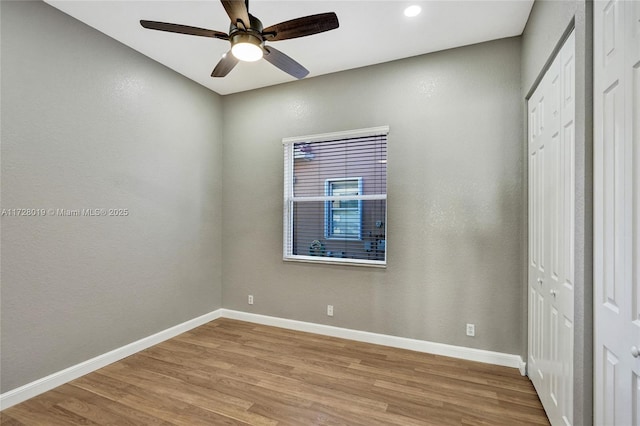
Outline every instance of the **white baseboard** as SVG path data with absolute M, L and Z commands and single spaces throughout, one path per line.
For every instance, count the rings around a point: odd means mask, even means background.
M 330 336 L 433 354 L 515 368 L 519 369 L 523 376 L 526 372 L 526 364 L 519 355 L 515 355 L 400 337 L 281 318 L 225 309 L 219 309 L 126 345 L 17 388 L 0 395 L 0 410 L 3 410 L 110 364 L 211 321 L 221 317 Z
M 52 374 L 7 392 L 0 394 L 0 410 L 3 410 L 68 382 L 138 352 L 176 336 L 220 317 L 221 309 L 216 310 L 139 340 Z
M 516 368 L 524 375 L 526 365 L 521 356 L 516 355 L 426 341 L 381 334 L 301 321 L 280 318 L 225 309 L 221 309 L 221 317 L 239 320 L 318 334 L 393 347 L 427 353 L 509 367 Z
M 527 366 L 526 362 L 521 359 L 519 367 L 520 374 L 523 376 L 525 376 L 527 375 L 526 364 Z

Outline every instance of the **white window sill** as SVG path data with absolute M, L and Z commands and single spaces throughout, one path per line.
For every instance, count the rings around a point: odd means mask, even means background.
M 283 257 L 283 260 L 289 262 L 297 262 L 321 264 L 356 266 L 364 267 L 385 268 L 387 267 L 386 261 L 343 258 L 336 258 L 317 256 L 311 256 L 294 255 Z

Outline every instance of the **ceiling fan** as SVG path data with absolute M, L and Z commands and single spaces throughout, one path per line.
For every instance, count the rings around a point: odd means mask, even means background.
M 178 24 L 153 21 L 141 20 L 140 23 L 144 28 L 169 32 L 228 40 L 231 44 L 231 50 L 225 53 L 212 72 L 211 77 L 224 77 L 236 66 L 239 61 L 256 61 L 263 58 L 281 70 L 299 79 L 303 78 L 310 73 L 307 69 L 284 53 L 266 44 L 266 42 L 273 42 L 307 36 L 335 29 L 339 27 L 338 17 L 332 12 L 307 16 L 283 22 L 264 28 L 260 20 L 248 12 L 248 6 L 249 0 L 220 0 L 231 21 L 229 30 L 229 34 L 223 32 Z

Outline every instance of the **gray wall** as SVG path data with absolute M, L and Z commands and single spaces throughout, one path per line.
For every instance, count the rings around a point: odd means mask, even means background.
M 574 424 L 587 425 L 592 423 L 592 393 L 593 355 L 592 336 L 593 331 L 592 316 L 592 129 L 593 100 L 592 79 L 592 49 L 593 41 L 592 20 L 592 3 L 584 0 L 565 1 L 536 0 L 522 38 L 522 98 L 532 91 L 561 43 L 563 35 L 574 21 L 576 34 L 576 195 L 575 263 L 576 279 L 574 311 Z M 526 174 L 526 148 L 523 144 L 524 171 Z M 525 118 L 526 104 L 522 105 L 522 113 Z M 526 326 L 526 315 L 521 322 Z M 522 140 L 526 140 L 525 132 Z M 522 194 L 526 194 L 526 186 Z
M 224 97 L 223 208 L 223 291 L 225 308 L 407 337 L 524 355 L 526 336 L 521 333 L 523 251 L 521 244 L 522 212 L 522 129 L 520 75 L 520 38 L 510 38 Z M 381 269 L 282 262 L 283 137 L 361 128 L 390 124 L 388 152 L 388 269 Z M 466 322 L 476 323 L 477 337 L 465 337 Z M 326 317 L 326 304 L 335 306 L 335 317 Z M 255 295 L 255 305 L 247 306 L 247 294 Z
M 540 75 L 548 60 L 553 58 L 555 49 L 571 22 L 578 8 L 579 1 L 536 0 L 531 12 L 526 26 L 522 36 L 522 87 L 526 95 Z
M 43 3 L 1 1 L 2 98 L 1 102 L 2 208 L 54 208 L 67 209 L 98 208 L 129 208 L 128 217 L 2 217 L 1 302 L 1 391 L 3 392 L 221 307 L 221 97 L 209 91 Z

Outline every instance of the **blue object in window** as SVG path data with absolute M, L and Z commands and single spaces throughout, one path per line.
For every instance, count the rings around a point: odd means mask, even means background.
M 325 238 L 336 239 L 362 240 L 362 200 L 355 200 L 346 198 L 325 202 Z M 326 179 L 325 183 L 325 196 L 345 197 L 362 195 L 362 177 L 356 177 L 354 178 Z

